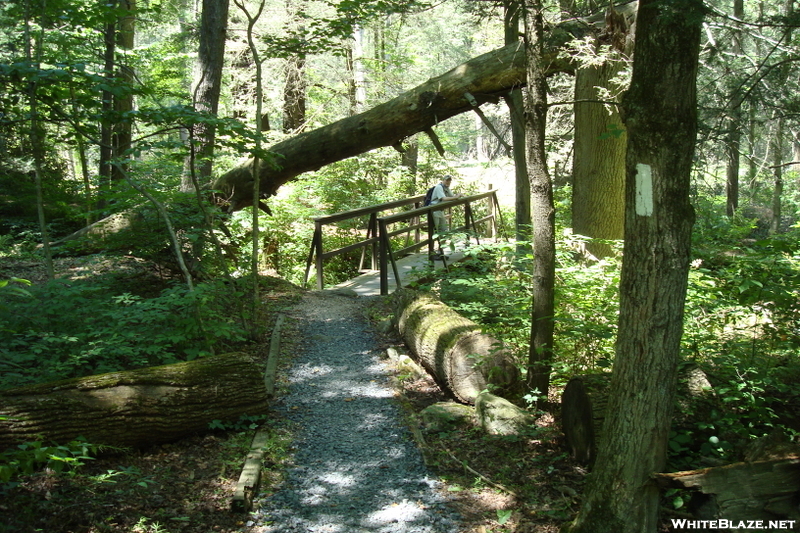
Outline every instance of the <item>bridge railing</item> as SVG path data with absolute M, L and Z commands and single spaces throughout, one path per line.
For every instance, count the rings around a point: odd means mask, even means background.
M 382 295 L 389 294 L 388 269 L 391 264 L 397 288 L 402 287 L 395 257 L 402 256 L 427 246 L 429 259 L 432 263 L 435 257 L 437 240 L 433 212 L 443 210 L 451 210 L 460 206 L 464 207 L 464 225 L 447 230 L 451 233 L 463 232 L 480 244 L 480 233 L 477 228 L 479 224 L 488 223 L 488 237 L 496 238 L 500 230 L 500 211 L 495 189 L 489 191 L 434 205 L 423 207 L 378 218 L 379 260 L 380 291 Z M 419 229 L 426 229 L 428 237 L 396 251 L 392 249 L 392 238 L 408 229 L 393 230 L 391 226 L 403 221 L 420 220 L 424 218 L 427 222 L 417 225 Z M 484 200 L 488 208 L 483 216 L 476 220 L 473 205 Z
M 347 211 L 313 218 L 315 227 L 305 273 L 304 286 L 308 285 L 312 264 L 316 272 L 316 286 L 319 291 L 323 288 L 323 271 L 325 261 L 339 255 L 361 249 L 362 251 L 358 270 L 363 271 L 368 249 L 370 252 L 371 270 L 377 270 L 378 247 L 377 222 L 379 214 L 410 206 L 417 208 L 423 205 L 424 199 L 424 194 L 408 198 Z M 353 244 L 332 250 L 325 251 L 324 242 L 325 227 L 349 220 L 362 218 L 368 217 L 365 238 Z M 418 231 L 414 238 L 419 238 Z
M 489 236 L 494 237 L 498 234 L 499 209 L 495 189 L 486 192 L 432 206 L 423 207 L 424 195 L 314 218 L 315 227 L 305 273 L 304 285 L 308 285 L 312 264 L 316 272 L 316 286 L 320 291 L 324 285 L 323 269 L 325 261 L 336 256 L 357 250 L 362 250 L 359 271 L 364 270 L 367 251 L 370 251 L 370 270 L 380 270 L 381 294 L 388 294 L 388 269 L 391 264 L 399 288 L 400 280 L 395 259 L 427 246 L 429 257 L 433 258 L 436 242 L 435 226 L 432 212 L 445 209 L 449 211 L 456 207 L 464 206 L 464 225 L 449 230 L 453 232 L 466 232 L 473 235 L 479 243 L 479 238 L 476 228 L 478 224 L 488 223 Z M 341 222 L 368 216 L 366 234 L 364 238 L 352 244 L 332 250 L 325 250 L 324 241 L 325 227 Z M 476 220 L 473 205 L 477 202 L 487 202 L 486 214 Z M 391 249 L 393 240 L 405 234 L 405 246 L 396 250 Z M 380 216 L 378 215 L 412 205 L 412 209 Z M 397 228 L 397 224 L 405 222 L 403 227 Z M 421 238 L 424 231 L 426 238 Z

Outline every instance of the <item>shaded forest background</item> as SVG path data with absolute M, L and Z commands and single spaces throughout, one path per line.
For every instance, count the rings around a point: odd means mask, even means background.
M 379 149 L 303 174 L 263 199 L 271 215 L 247 208 L 229 214 L 208 202 L 208 185 L 245 158 L 269 159 L 268 146 L 371 108 L 506 42 L 503 13 L 513 2 L 305 0 L 229 5 L 223 39 L 204 34 L 204 2 L 167 1 L 94 3 L 47 0 L 5 3 L 0 12 L 0 140 L 0 388 L 188 360 L 237 349 L 264 338 L 263 308 L 250 302 L 255 287 L 269 295 L 273 282 L 259 285 L 251 272 L 301 284 L 313 230 L 310 218 L 422 193 L 446 174 L 454 174 L 459 193 L 498 187 L 509 235 L 530 238 L 518 201 L 520 187 L 509 148 L 514 142 L 506 99 L 480 106 L 498 137 L 477 114 L 463 113 L 435 126 L 435 135 L 420 134 L 404 140 L 402 154 L 391 148 Z M 692 203 L 696 212 L 680 368 L 701 368 L 714 392 L 713 403 L 681 411 L 669 439 L 670 469 L 677 470 L 741 460 L 759 439 L 796 443 L 800 405 L 798 226 L 800 159 L 797 14 L 792 0 L 707 1 L 697 85 L 699 129 L 692 180 Z M 626 134 L 616 106 L 630 79 L 629 54 L 589 37 L 573 40 L 562 52 L 577 63 L 576 71 L 548 77 L 547 162 L 556 202 L 556 307 L 551 390 L 527 392 L 531 403 L 544 396 L 555 402 L 570 376 L 609 370 L 614 359 L 623 240 L 602 224 L 620 213 L 609 210 L 596 220 L 586 214 L 585 183 L 613 178 L 592 172 L 602 163 L 586 164 L 580 105 L 601 109 L 589 144 L 604 154 Z M 512 346 L 524 373 L 530 343 L 531 255 L 516 243 L 487 246 L 461 267 L 423 286 Z M 580 16 L 603 21 L 605 4 L 563 1 L 543 5 L 549 28 Z M 203 101 L 205 42 L 224 44 L 218 103 Z M 124 228 L 93 239 L 62 240 L 88 224 L 124 212 Z M 325 267 L 327 286 L 357 274 L 357 256 L 343 255 Z M 350 244 L 363 228 L 356 224 L 326 236 L 332 246 Z M 0 468 L 0 481 L 11 482 L 24 469 L 12 454 Z M 599 81 L 583 85 L 585 72 L 600 69 Z M 71 267 L 70 280 L 55 276 L 59 265 Z M 683 505 L 678 493 L 669 505 Z

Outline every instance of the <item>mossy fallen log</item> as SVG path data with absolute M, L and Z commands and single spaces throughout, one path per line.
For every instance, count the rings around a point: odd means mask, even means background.
M 212 420 L 235 420 L 244 414 L 253 415 L 265 413 L 267 403 L 262 370 L 254 357 L 243 353 L 230 353 L 181 363 L 121 372 L 116 372 L 10 389 L 0 392 L 0 451 L 21 442 L 41 439 L 62 443 L 82 436 L 92 443 L 120 447 L 141 447 L 175 440 L 194 433 L 206 431 Z
M 407 346 L 442 388 L 461 402 L 473 404 L 478 394 L 491 385 L 497 394 L 509 398 L 518 396 L 521 385 L 520 374 L 509 351 L 496 339 L 483 333 L 479 325 L 462 316 L 440 301 L 429 295 L 407 289 L 402 289 L 394 292 L 395 313 L 398 318 L 398 329 Z

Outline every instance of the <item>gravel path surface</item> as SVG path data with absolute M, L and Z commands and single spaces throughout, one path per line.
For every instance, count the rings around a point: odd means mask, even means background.
M 275 409 L 298 425 L 294 465 L 277 493 L 259 501 L 260 508 L 250 517 L 258 532 L 371 533 L 456 533 L 461 531 L 458 514 L 450 508 L 440 485 L 427 470 L 410 432 L 402 423 L 400 410 L 393 399 L 394 393 L 388 381 L 388 370 L 381 360 L 378 340 L 363 312 L 364 300 L 324 292 L 306 294 L 292 316 L 299 321 L 301 338 L 289 375 L 290 392 L 275 403 Z

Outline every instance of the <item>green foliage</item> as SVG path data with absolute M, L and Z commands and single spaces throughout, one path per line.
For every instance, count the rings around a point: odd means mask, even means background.
M 81 437 L 64 445 L 48 445 L 40 441 L 29 442 L 23 443 L 0 454 L 0 488 L 7 489 L 16 485 L 15 481 L 21 476 L 28 475 L 41 468 L 47 468 L 55 472 L 73 472 L 97 455 L 99 447 L 89 443 Z
M 244 318 L 237 311 L 244 288 L 227 282 L 210 282 L 197 285 L 192 292 L 181 285 L 164 289 L 158 297 L 147 298 L 128 292 L 115 292 L 113 283 L 125 283 L 122 278 L 107 280 L 110 286 L 97 281 L 53 282 L 43 286 L 30 288 L 31 297 L 16 301 L 13 310 L 0 308 L 0 389 L 31 383 L 184 361 L 230 349 L 247 340 L 249 324 L 243 323 Z
M 684 327 L 682 368 L 699 367 L 709 378 L 712 390 L 698 398 L 681 388 L 675 422 L 669 442 L 670 467 L 676 469 L 696 468 L 703 461 L 739 461 L 748 443 L 776 431 L 792 434 L 800 393 L 800 343 L 798 294 L 800 290 L 800 255 L 794 234 L 739 244 L 741 234 L 733 224 L 727 237 L 716 234 L 712 240 L 702 240 L 707 223 L 698 225 L 704 258 L 695 259 L 690 274 Z M 621 267 L 621 252 L 617 243 L 615 255 L 598 262 L 586 262 L 577 251 L 583 248 L 582 238 L 567 234 L 557 241 L 556 316 L 554 383 L 573 375 L 608 368 L 613 364 L 618 310 L 618 290 Z M 498 338 L 516 348 L 522 368 L 527 356 L 530 326 L 530 257 L 518 258 L 510 245 L 477 247 L 464 262 L 452 266 L 449 273 L 427 286 L 456 310 L 483 325 Z
M 613 359 L 618 305 L 618 288 L 621 259 L 619 255 L 592 263 L 582 260 L 577 252 L 582 246 L 584 238 L 567 234 L 557 241 L 557 262 L 555 360 L 553 365 L 558 375 L 569 376 L 600 366 L 608 366 Z M 518 257 L 515 245 L 501 244 L 472 248 L 467 260 L 451 267 L 451 272 L 431 287 L 444 301 L 469 318 L 487 327 L 494 335 L 513 347 L 519 355 L 519 363 L 522 368 L 526 361 L 530 335 L 531 277 L 531 256 Z
M 242 414 L 237 421 L 227 422 L 216 419 L 210 422 L 208 426 L 210 430 L 233 431 L 243 431 L 256 429 L 269 417 L 266 415 L 252 415 Z
M 20 285 L 30 286 L 32 284 L 28 280 L 17 278 L 8 278 L 10 279 L 0 280 L 0 306 L 2 306 L 4 298 L 15 297 L 32 297 L 31 292 L 19 286 Z

